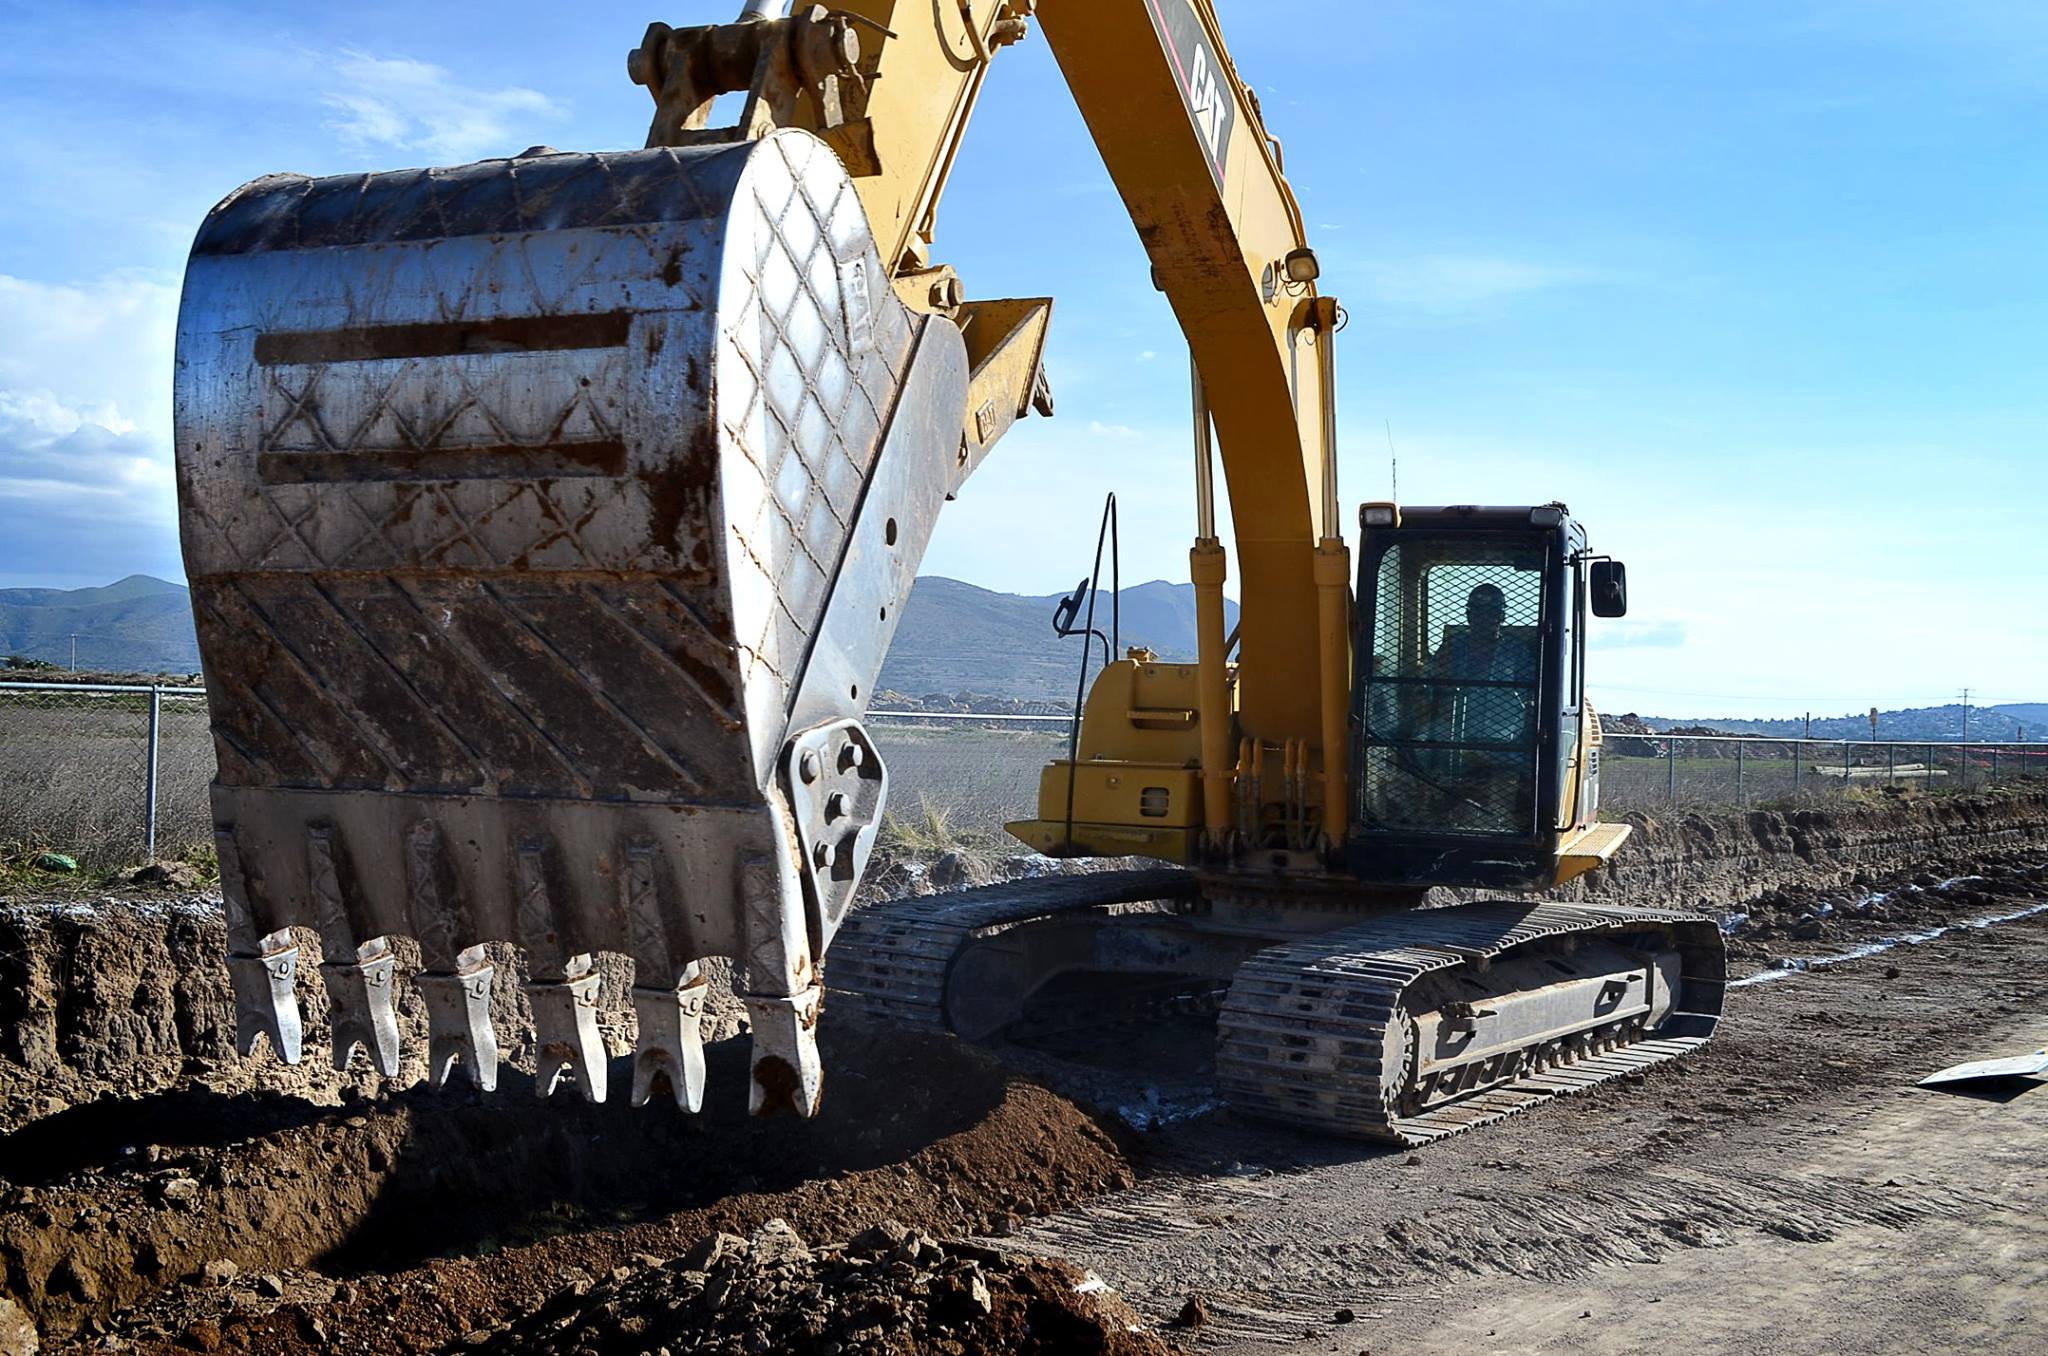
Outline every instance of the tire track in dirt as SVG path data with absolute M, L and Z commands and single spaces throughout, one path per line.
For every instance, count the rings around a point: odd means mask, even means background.
M 1225 1345 L 1330 1333 L 1332 1314 L 1344 1307 L 1361 1316 L 1489 1278 L 1558 1282 L 1755 1237 L 1817 1243 L 1860 1228 L 1901 1233 L 1983 1212 L 1996 1202 L 1953 1181 L 1896 1169 L 1867 1177 L 1848 1159 L 1817 1172 L 1787 1169 L 1879 1112 L 1920 1074 L 1981 1052 L 1984 1033 L 2048 1001 L 2048 915 L 2031 915 L 1985 931 L 1967 931 L 1735 992 L 1721 1035 L 1699 1055 L 1624 1078 L 1580 1098 L 1411 1154 L 1364 1145 L 1339 1146 L 1221 1116 L 1174 1125 L 1151 1137 L 1140 1156 L 1141 1186 L 1029 1224 L 1003 1246 L 1090 1264 L 1152 1321 L 1170 1325 L 1190 1295 L 1202 1298 L 1209 1320 L 1191 1339 Z M 2018 886 L 2038 878 L 2033 862 L 2016 863 L 1998 873 Z M 1986 911 L 1976 890 L 1952 903 L 1969 917 Z

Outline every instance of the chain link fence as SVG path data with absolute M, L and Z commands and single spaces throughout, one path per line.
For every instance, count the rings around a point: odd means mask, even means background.
M 1891 787 L 1936 791 L 1977 789 L 2027 778 L 2048 778 L 2048 744 L 1825 740 L 1756 736 L 1612 734 L 1604 738 L 1600 784 L 1604 805 L 1619 809 L 1674 803 L 1769 808 Z
M 1601 803 L 1611 814 L 1681 804 L 1699 807 L 1776 808 L 1896 786 L 1925 791 L 1972 790 L 2031 777 L 2048 779 L 2048 743 L 1969 743 L 1814 740 L 1753 736 L 1609 735 L 1602 744 Z M 869 718 L 891 774 L 890 811 L 900 817 L 943 813 L 958 828 L 984 829 L 1035 815 L 1040 771 L 1047 761 L 1067 755 L 1067 716 L 876 711 Z
M 203 687 L 0 682 L 0 843 L 67 853 L 89 868 L 110 869 L 160 857 L 182 857 L 212 847 L 208 787 L 215 769 Z
M 211 849 L 208 789 L 214 762 L 202 687 L 0 683 L 0 843 L 68 852 L 89 868 L 109 869 L 159 857 L 176 858 Z M 1740 736 L 1612 734 L 1603 743 L 1602 804 L 1611 813 L 1668 805 L 1772 808 L 1896 786 L 1931 791 L 1976 789 L 2026 778 L 2048 778 L 2048 744 L 1832 741 Z M 905 821 L 937 821 L 957 831 L 998 831 L 1004 822 L 1035 816 L 1041 769 L 1067 752 L 1070 723 L 1066 716 L 875 710 L 869 718 L 891 773 L 890 813 Z

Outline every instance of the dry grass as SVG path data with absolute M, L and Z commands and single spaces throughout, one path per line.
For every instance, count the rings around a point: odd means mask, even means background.
M 0 858 L 19 864 L 49 850 L 72 856 L 89 872 L 106 872 L 137 863 L 146 856 L 145 805 L 148 704 L 145 696 L 0 692 L 0 848 Z M 158 857 L 197 861 L 211 854 L 211 835 L 207 791 L 214 763 L 203 704 L 166 698 L 163 704 L 158 769 Z

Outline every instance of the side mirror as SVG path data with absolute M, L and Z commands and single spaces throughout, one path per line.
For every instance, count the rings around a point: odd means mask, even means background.
M 1607 559 L 1592 562 L 1590 578 L 1590 602 L 1593 615 L 1604 618 L 1617 618 L 1627 615 L 1627 590 L 1625 565 L 1618 560 Z
M 1076 619 L 1087 598 L 1091 582 L 1090 578 L 1084 577 L 1071 595 L 1060 600 L 1056 606 L 1053 621 L 1053 628 L 1062 638 L 1074 634 Z

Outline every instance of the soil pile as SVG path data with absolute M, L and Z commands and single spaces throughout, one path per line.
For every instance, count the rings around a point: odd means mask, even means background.
M 620 1268 L 609 1283 L 571 1285 L 524 1321 L 465 1343 L 486 1353 L 627 1356 L 653 1350 L 738 1356 L 765 1352 L 835 1356 L 875 1353 L 890 1356 L 1088 1356 L 1166 1356 L 1166 1344 L 1140 1330 L 1135 1314 L 1087 1274 L 1065 1263 L 1007 1257 L 968 1245 L 935 1241 L 892 1220 L 879 1223 L 844 1246 L 810 1247 L 782 1220 L 771 1220 L 749 1239 L 715 1234 L 682 1259 L 646 1269 Z
M 750 1231 L 779 1216 L 815 1238 L 846 1238 L 887 1217 L 941 1233 L 985 1233 L 1134 1180 L 1120 1147 L 1072 1103 L 1008 1073 L 982 1052 L 948 1039 L 902 1035 L 886 1043 L 825 1031 L 829 1094 L 820 1118 L 752 1120 L 745 1112 L 747 1046 L 741 1040 L 712 1047 L 706 1112 L 693 1119 L 664 1108 L 540 1100 L 511 1076 L 490 1096 L 419 1089 L 327 1108 L 297 1097 L 189 1089 L 80 1106 L 0 1138 L 0 1288 L 54 1337 L 111 1326 L 127 1336 L 171 1340 L 198 1324 L 215 1324 L 231 1348 L 322 1351 L 346 1335 L 354 1351 L 413 1351 L 528 1312 L 561 1287 L 569 1269 L 613 1268 L 637 1253 L 676 1257 L 712 1230 Z M 253 1286 L 265 1274 L 282 1279 L 267 1295 Z
M 1786 951 L 1808 952 L 1810 943 L 1860 942 L 2004 914 L 2048 898 L 2048 853 L 2038 848 L 2031 853 L 1930 863 L 1922 869 L 1890 873 L 1859 871 L 1839 885 L 1791 885 L 1764 893 L 1724 919 L 1730 956 L 1767 959 Z
M 1603 903 L 1691 909 L 1717 916 L 1745 909 L 1751 901 L 1773 890 L 1851 888 L 1858 873 L 1881 873 L 1938 863 L 1959 864 L 2048 844 L 2048 789 L 2030 785 L 1969 795 L 1878 794 L 1861 801 L 1840 801 L 1796 809 L 1626 816 L 1636 832 L 1610 864 L 1555 893 L 1560 898 L 1590 898 Z

